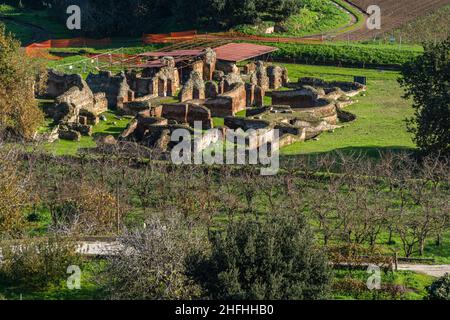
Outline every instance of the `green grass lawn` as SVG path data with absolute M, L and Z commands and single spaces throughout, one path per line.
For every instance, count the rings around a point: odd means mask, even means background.
M 406 271 L 399 271 L 397 272 L 382 272 L 381 277 L 381 286 L 388 285 L 397 285 L 405 288 L 405 292 L 402 299 L 409 300 L 422 300 L 427 297 L 427 292 L 426 288 L 436 279 L 427 275 Z M 388 299 L 390 298 L 381 296 L 377 290 L 367 290 L 357 293 L 334 289 L 332 294 L 334 300 L 353 300 L 357 299 L 361 300 L 384 299 Z M 371 275 L 365 270 L 334 270 L 334 282 L 342 281 L 344 279 L 350 279 L 359 281 L 365 284 Z
M 82 273 L 81 276 L 81 286 L 80 290 L 72 290 L 68 289 L 66 279 L 62 280 L 57 284 L 50 284 L 46 287 L 41 289 L 28 286 L 15 286 L 0 279 L 0 297 L 3 297 L 9 300 L 85 300 L 102 299 L 103 297 L 102 293 L 95 279 L 95 274 L 101 269 L 104 264 L 104 262 L 100 260 L 92 260 L 90 261 L 85 261 L 80 267 Z
M 318 141 L 311 141 L 296 143 L 282 149 L 282 155 L 309 154 L 323 153 L 333 151 L 356 152 L 362 151 L 367 153 L 371 156 L 377 156 L 379 150 L 401 150 L 414 148 L 411 135 L 406 131 L 405 119 L 413 115 L 413 110 L 410 102 L 402 99 L 402 90 L 396 81 L 400 73 L 389 71 L 382 71 L 366 69 L 340 68 L 335 67 L 313 66 L 285 64 L 289 71 L 290 78 L 293 83 L 300 77 L 318 77 L 327 80 L 334 80 L 353 81 L 353 75 L 363 75 L 368 77 L 368 90 L 365 96 L 354 97 L 358 102 L 346 109 L 357 116 L 357 120 L 332 133 L 325 133 L 320 136 Z
M 46 144 L 45 149 L 52 153 L 56 155 L 73 155 L 77 153 L 79 149 L 90 148 L 96 148 L 95 136 L 99 134 L 110 135 L 117 137 L 125 130 L 130 121 L 130 117 L 117 117 L 117 113 L 114 111 L 109 111 L 103 114 L 107 117 L 107 121 L 101 121 L 98 125 L 94 126 L 93 131 L 93 137 L 83 136 L 79 142 L 70 141 L 62 140 L 58 140 L 51 144 Z

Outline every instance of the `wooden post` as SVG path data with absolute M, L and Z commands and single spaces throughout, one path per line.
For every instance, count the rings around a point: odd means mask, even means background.
M 395 252 L 394 257 L 394 271 L 398 271 L 398 254 L 399 253 Z

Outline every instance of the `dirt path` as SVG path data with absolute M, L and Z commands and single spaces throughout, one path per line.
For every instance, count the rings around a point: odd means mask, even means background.
M 403 271 L 411 271 L 419 273 L 421 273 L 435 277 L 441 277 L 448 273 L 449 275 L 450 273 L 450 265 L 433 265 L 413 264 L 399 264 L 398 266 L 398 270 Z

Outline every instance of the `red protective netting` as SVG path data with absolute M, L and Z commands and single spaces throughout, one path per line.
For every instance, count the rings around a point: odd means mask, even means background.
M 148 44 L 153 43 L 163 43 L 180 41 L 185 40 L 189 40 L 195 38 L 197 34 L 197 30 L 189 30 L 191 31 L 174 32 L 167 34 L 144 34 L 142 39 L 144 43 Z
M 94 46 L 103 46 L 111 44 L 111 39 L 108 38 L 104 39 L 95 39 L 83 38 L 78 38 L 49 40 L 42 42 L 38 43 L 34 43 L 30 45 L 25 48 L 26 54 L 31 57 L 45 57 L 51 60 L 60 59 L 57 57 L 53 56 L 48 53 L 48 49 L 55 48 L 85 47 Z

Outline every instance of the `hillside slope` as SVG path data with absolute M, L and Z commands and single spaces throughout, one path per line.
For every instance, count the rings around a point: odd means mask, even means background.
M 362 11 L 366 11 L 370 5 L 377 5 L 381 7 L 382 21 L 381 30 L 368 30 L 365 24 L 362 29 L 353 31 L 341 36 L 342 39 L 346 39 L 350 37 L 351 40 L 355 40 L 368 39 L 388 33 L 395 29 L 405 25 L 407 23 L 415 20 L 446 5 L 450 4 L 450 0 L 349 0 L 355 5 L 359 7 Z

